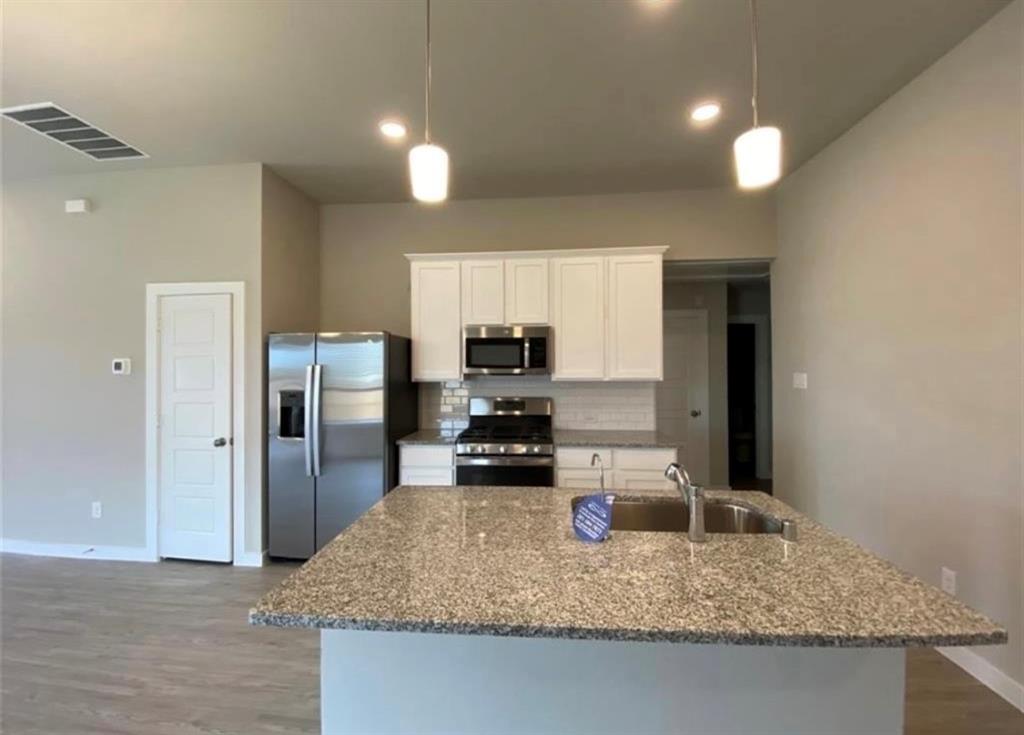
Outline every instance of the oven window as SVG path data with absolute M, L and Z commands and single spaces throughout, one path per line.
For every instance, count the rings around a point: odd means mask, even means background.
M 519 368 L 523 366 L 523 339 L 510 338 L 506 339 L 498 338 L 471 338 L 466 340 L 466 366 L 472 368 Z

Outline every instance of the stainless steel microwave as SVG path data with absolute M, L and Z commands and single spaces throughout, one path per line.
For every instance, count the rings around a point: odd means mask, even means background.
M 464 375 L 522 375 L 550 373 L 551 345 L 549 326 L 465 326 L 463 333 Z

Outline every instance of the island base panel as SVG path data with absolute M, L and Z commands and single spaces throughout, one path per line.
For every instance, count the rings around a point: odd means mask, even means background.
M 804 735 L 848 734 L 901 735 L 903 727 L 905 656 L 903 649 L 774 647 L 651 643 L 324 629 L 321 634 L 321 694 L 322 732 L 330 735 L 365 734 L 546 733 L 593 735 L 620 733 L 730 735 L 745 733 Z

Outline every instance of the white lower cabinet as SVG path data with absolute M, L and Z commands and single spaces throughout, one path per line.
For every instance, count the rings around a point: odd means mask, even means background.
M 622 490 L 675 490 L 675 485 L 664 477 L 663 470 L 629 470 L 615 469 L 612 474 L 613 478 L 611 487 Z
M 438 486 L 454 486 L 454 449 L 448 445 L 403 445 L 399 447 L 400 459 L 399 482 L 403 485 Z
M 413 467 L 402 467 L 400 471 L 400 484 L 405 485 L 430 486 L 450 486 L 454 485 L 452 469 Z
M 669 448 L 618 448 L 596 447 L 569 447 L 556 449 L 556 485 L 560 487 L 596 490 L 600 484 L 600 469 L 590 467 L 590 460 L 595 453 L 600 456 L 604 465 L 606 489 L 629 490 L 674 490 L 675 485 L 664 478 L 664 471 L 668 464 L 677 460 L 676 450 Z
M 597 490 L 600 488 L 599 471 L 596 469 L 558 469 L 556 472 L 556 484 L 558 487 L 583 489 L 590 490 Z M 606 471 L 606 484 L 611 479 Z

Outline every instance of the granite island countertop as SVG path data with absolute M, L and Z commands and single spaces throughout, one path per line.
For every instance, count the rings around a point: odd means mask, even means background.
M 402 487 L 392 492 L 255 605 L 248 618 L 256 625 L 587 639 L 829 647 L 893 647 L 998 644 L 1008 640 L 1005 629 L 956 600 L 762 493 L 708 491 L 708 498 L 738 498 L 774 516 L 792 518 L 799 524 L 800 540 L 792 545 L 776 535 L 710 535 L 707 544 L 691 544 L 684 533 L 616 531 L 602 544 L 583 544 L 571 531 L 570 501 L 582 491 L 566 488 Z M 662 491 L 630 491 L 630 497 L 665 497 Z
M 601 447 L 624 448 L 674 448 L 678 445 L 669 438 L 655 431 L 574 430 L 554 429 L 553 434 L 553 442 L 556 447 Z M 397 440 L 398 445 L 450 445 L 456 443 L 458 431 L 431 429 L 421 429 Z

